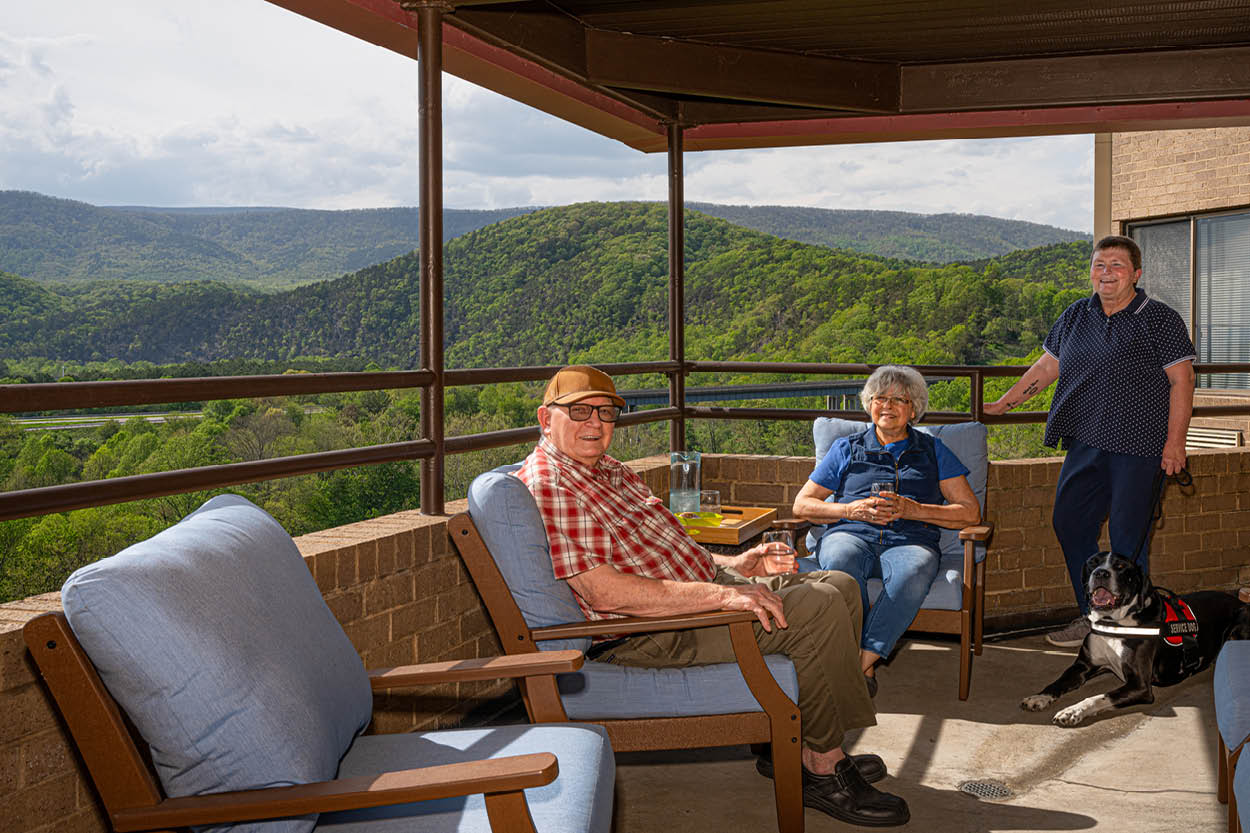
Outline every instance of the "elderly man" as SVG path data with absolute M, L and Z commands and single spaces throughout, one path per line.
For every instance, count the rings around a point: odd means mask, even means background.
M 623 401 L 609 376 L 590 366 L 562 368 L 550 381 L 537 415 L 544 436 L 517 474 L 535 496 L 549 538 L 555 578 L 567 580 L 588 620 L 624 615 L 655 616 L 715 610 L 745 610 L 756 614 L 755 634 L 763 652 L 789 655 L 797 671 L 803 730 L 803 803 L 848 823 L 875 826 L 901 825 L 910 819 L 905 800 L 870 786 L 887 774 L 879 755 L 847 755 L 841 747 L 847 730 L 876 724 L 875 715 L 858 662 L 862 609 L 855 579 L 841 572 L 795 573 L 794 552 L 779 544 L 760 545 L 736 557 L 715 556 L 696 544 L 635 473 L 606 454 Z M 592 648 L 602 660 L 630 666 L 670 667 L 735 661 L 726 627 L 665 632 L 628 637 Z M 770 761 L 759 767 L 768 775 Z

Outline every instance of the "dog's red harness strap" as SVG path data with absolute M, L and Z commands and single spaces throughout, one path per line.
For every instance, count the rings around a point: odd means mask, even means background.
M 1198 629 L 1198 623 L 1195 615 L 1185 601 L 1166 590 L 1159 590 L 1165 613 L 1160 632 L 1166 644 L 1176 647 L 1183 645 L 1185 636 L 1197 635 Z

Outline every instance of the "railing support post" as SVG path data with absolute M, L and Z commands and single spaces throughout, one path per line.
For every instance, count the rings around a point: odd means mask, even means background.
M 668 243 L 669 277 L 668 307 L 669 315 L 669 358 L 678 364 L 677 370 L 669 374 L 669 405 L 680 409 L 680 413 L 670 421 L 670 450 L 685 451 L 685 386 L 686 368 L 684 330 L 684 191 L 683 134 L 681 124 L 670 123 L 667 127 L 668 167 Z
M 435 2 L 404 2 L 404 8 L 417 12 L 419 26 L 418 61 L 419 78 L 420 274 L 420 353 L 422 368 L 434 374 L 433 384 L 423 390 L 421 401 L 421 435 L 434 444 L 435 454 L 421 463 L 421 511 L 431 515 L 444 514 L 444 429 L 443 224 L 442 109 L 441 97 L 443 4 Z

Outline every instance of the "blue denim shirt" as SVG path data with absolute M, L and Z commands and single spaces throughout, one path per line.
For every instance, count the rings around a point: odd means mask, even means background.
M 874 426 L 870 426 L 865 432 L 844 438 L 849 446 L 849 459 L 836 485 L 819 482 L 820 465 L 813 474 L 813 481 L 834 491 L 828 500 L 843 503 L 871 496 L 872 482 L 889 481 L 895 483 L 897 493 L 921 503 L 940 504 L 945 501 L 941 492 L 935 437 L 908 427 L 908 445 L 896 461 L 892 453 L 879 443 Z M 862 521 L 843 519 L 826 526 L 816 535 L 821 536 L 830 531 L 848 532 L 866 541 L 889 546 L 920 544 L 938 548 L 941 528 L 926 522 L 902 518 L 883 527 Z

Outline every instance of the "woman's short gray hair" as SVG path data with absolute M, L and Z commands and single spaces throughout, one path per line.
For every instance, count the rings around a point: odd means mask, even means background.
M 915 413 L 913 422 L 919 422 L 928 409 L 928 389 L 922 375 L 910 366 L 886 365 L 878 368 L 870 375 L 861 391 L 860 399 L 865 411 L 869 411 L 871 402 L 874 396 L 899 389 L 910 400 Z

